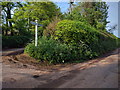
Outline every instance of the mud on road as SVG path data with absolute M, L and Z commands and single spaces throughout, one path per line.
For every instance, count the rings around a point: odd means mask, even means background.
M 120 53 L 118 48 L 117 50 L 105 55 L 105 56 L 100 58 L 88 61 L 81 63 L 66 64 L 50 65 L 45 65 L 41 63 L 38 63 L 37 61 L 30 57 L 24 54 L 12 56 L 2 56 L 2 66 L 3 70 L 2 74 L 3 78 L 3 88 L 118 88 L 118 57 Z

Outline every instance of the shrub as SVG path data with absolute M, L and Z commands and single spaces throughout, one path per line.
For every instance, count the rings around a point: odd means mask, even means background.
M 96 52 L 99 56 L 100 55 L 112 50 L 116 49 L 118 47 L 117 44 L 117 37 L 116 37 L 113 35 L 107 32 L 100 31 L 98 37 L 98 41 L 96 42 L 94 42 L 88 45 L 91 47 L 92 51 Z
M 66 43 L 82 43 L 80 42 L 90 43 L 96 40 L 97 40 L 96 34 L 98 33 L 95 29 L 88 24 L 82 22 L 69 20 L 64 20 L 60 22 L 59 22 L 56 27 L 56 32 L 55 32 L 56 34 L 55 39 L 62 41 Z
M 55 40 L 44 38 L 46 37 L 43 37 L 39 39 L 38 42 L 38 46 L 36 47 L 35 48 L 34 43 L 30 44 L 27 45 L 25 49 L 25 53 L 27 53 L 31 56 L 42 61 L 45 60 L 49 61 L 51 63 L 59 63 L 63 61 L 65 57 L 66 54 L 63 55 L 63 53 L 67 53 L 69 51 L 65 50 L 67 49 L 65 44 L 61 44 L 56 42 Z
M 58 23 L 56 27 L 55 35 L 54 37 L 49 39 L 44 37 L 40 38 L 39 38 L 38 42 L 38 46 L 36 47 L 35 48 L 34 43 L 28 44 L 25 49 L 25 53 L 27 53 L 31 56 L 42 61 L 46 60 L 47 61 L 50 63 L 58 63 L 74 61 L 81 61 L 90 59 L 105 53 L 114 49 L 118 47 L 119 43 L 118 41 L 118 46 L 116 41 L 119 39 L 115 37 L 115 36 L 108 33 L 104 31 L 98 31 L 94 28 L 89 25 L 90 24 L 86 24 L 83 22 L 67 20 L 63 20 Z
M 27 44 L 30 40 L 31 39 L 25 36 L 2 36 L 2 48 L 15 48 L 22 47 Z
M 86 59 L 91 57 L 91 51 L 83 45 L 82 47 L 82 45 L 78 47 L 78 46 L 73 45 L 69 45 L 58 42 L 52 39 L 42 38 L 44 37 L 40 38 L 38 42 L 38 46 L 36 47 L 35 48 L 34 43 L 30 44 L 27 45 L 25 49 L 25 53 L 27 53 L 31 56 L 42 61 L 46 60 L 50 62 L 48 63 L 59 63 L 73 61 L 78 60 L 82 59 L 80 60 Z
M 55 39 L 65 43 L 70 44 L 72 43 L 73 45 L 73 43 L 77 45 L 81 45 L 83 43 L 88 46 L 93 53 L 92 52 L 93 56 L 98 56 L 104 53 L 112 50 L 116 48 L 117 46 L 117 42 L 116 44 L 117 38 L 115 36 L 107 32 L 103 31 L 99 31 L 97 30 L 93 27 L 88 24 L 87 24 L 83 22 L 77 21 L 68 20 L 64 20 L 62 21 L 61 21 L 57 24 L 56 29 L 55 35 L 54 37 Z

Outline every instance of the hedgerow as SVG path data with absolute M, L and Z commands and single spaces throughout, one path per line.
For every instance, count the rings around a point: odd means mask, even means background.
M 59 22 L 56 27 L 56 34 L 54 38 L 55 38 L 55 39 L 68 44 L 74 43 L 74 44 L 78 45 L 82 43 L 86 44 L 92 51 L 96 56 L 97 56 L 104 53 L 112 50 L 116 48 L 117 47 L 116 40 L 117 42 L 117 38 L 113 35 L 107 32 L 103 31 L 96 30 L 95 28 L 90 25 L 83 22 L 77 21 L 68 20 L 64 20 L 60 22 Z
M 64 20 L 59 22 L 58 23 L 56 27 L 55 35 L 51 38 L 49 39 L 44 37 L 40 38 L 39 38 L 38 42 L 38 46 L 36 47 L 35 48 L 34 43 L 31 43 L 26 46 L 25 53 L 27 53 L 31 56 L 41 61 L 45 61 L 45 60 L 49 62 L 50 63 L 59 63 L 75 61 L 81 61 L 90 59 L 94 58 L 98 56 L 114 49 L 118 47 L 118 45 L 120 46 L 119 42 L 117 45 L 118 38 L 117 38 L 113 35 L 107 32 L 103 31 L 96 30 L 96 29 L 88 24 L 84 23 L 84 22 L 68 20 Z
M 17 48 L 25 46 L 30 40 L 30 38 L 26 36 L 2 36 L 2 48 Z

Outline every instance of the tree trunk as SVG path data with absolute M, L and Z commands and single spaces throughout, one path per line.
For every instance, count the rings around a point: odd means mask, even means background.
M 9 7 L 6 9 L 8 9 L 7 13 L 7 17 L 8 19 L 12 19 L 11 16 L 11 11 Z M 11 35 L 12 37 L 14 33 L 12 29 L 12 23 L 13 22 L 9 21 L 8 20 L 11 33 Z
M 9 32 L 8 27 L 8 19 L 6 19 L 6 24 L 5 33 L 6 37 L 8 34 L 8 30 Z

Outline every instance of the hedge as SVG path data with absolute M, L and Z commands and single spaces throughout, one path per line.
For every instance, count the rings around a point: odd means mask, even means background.
M 115 49 L 119 47 L 120 47 L 120 43 L 118 38 L 111 34 L 105 31 L 101 31 L 97 30 L 93 27 L 92 28 L 89 24 L 85 24 L 84 22 L 68 20 L 64 20 L 59 22 L 58 23 L 56 27 L 55 36 L 49 39 L 44 37 L 40 38 L 39 38 L 38 42 L 38 46 L 36 47 L 35 48 L 34 43 L 31 43 L 27 45 L 25 49 L 25 53 L 27 53 L 31 56 L 39 60 L 40 61 L 47 61 L 50 63 L 59 63 L 75 61 L 82 61 L 91 59 L 101 55 L 107 52 Z
M 73 61 L 78 60 L 82 59 L 81 60 L 85 59 L 84 60 L 91 57 L 91 52 L 87 47 L 82 44 L 80 44 L 82 45 L 78 47 L 78 46 L 63 44 L 65 43 L 61 43 L 52 39 L 48 39 L 44 37 L 43 37 L 38 40 L 38 45 L 39 46 L 35 47 L 34 43 L 31 43 L 27 45 L 25 49 L 25 53 L 27 53 L 31 56 L 39 60 L 40 61 L 48 61 L 50 63 L 60 63 Z
M 30 40 L 30 38 L 25 36 L 2 36 L 2 48 L 17 48 L 25 46 Z
M 105 31 L 97 30 L 93 27 L 88 24 L 87 24 L 83 22 L 77 21 L 68 20 L 65 20 L 61 21 L 57 24 L 56 29 L 56 33 L 55 31 L 56 35 L 54 37 L 55 39 L 68 44 L 78 44 L 78 45 L 82 43 L 86 44 L 93 52 L 94 53 L 96 53 L 96 57 L 97 56 L 104 53 L 112 50 L 118 47 L 117 44 L 117 40 L 118 38 L 111 34 Z

